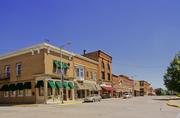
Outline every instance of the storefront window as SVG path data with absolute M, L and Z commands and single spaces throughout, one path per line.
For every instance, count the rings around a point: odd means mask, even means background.
M 10 97 L 15 97 L 16 95 L 16 91 L 10 91 Z
M 9 97 L 9 92 L 8 91 L 4 91 L 4 97 Z
M 45 88 L 41 87 L 39 89 L 39 96 L 44 96 L 44 89 Z
M 19 97 L 23 96 L 23 90 L 19 90 L 18 89 L 17 94 Z
M 30 89 L 25 89 L 25 96 L 32 96 L 32 90 Z
M 48 96 L 51 96 L 52 94 L 52 88 L 48 88 Z

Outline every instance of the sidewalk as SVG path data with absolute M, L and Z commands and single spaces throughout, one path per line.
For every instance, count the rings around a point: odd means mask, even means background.
M 180 108 L 180 100 L 169 100 L 167 103 L 168 106 L 176 107 Z

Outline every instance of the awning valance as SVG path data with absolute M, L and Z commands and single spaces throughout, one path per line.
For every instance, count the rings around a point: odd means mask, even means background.
M 3 91 L 9 91 L 9 86 L 7 85 L 3 85 L 0 90 Z
M 24 89 L 31 89 L 32 87 L 31 82 L 25 82 L 24 85 Z
M 48 83 L 48 88 L 56 88 L 56 87 L 55 83 L 51 80 L 49 80 Z
M 68 82 L 69 87 L 72 89 L 74 89 L 74 84 L 72 82 Z
M 63 82 L 63 87 L 67 89 L 70 89 L 68 82 Z
M 17 83 L 16 85 L 16 89 L 19 90 L 23 90 L 24 88 L 24 87 L 23 83 Z
M 9 86 L 9 90 L 12 91 L 18 90 L 17 89 L 17 88 L 15 84 L 10 84 Z
M 68 69 L 69 67 L 69 65 L 63 62 L 61 64 L 61 61 L 54 60 L 53 62 L 54 66 L 55 66 L 59 69 L 62 69 L 60 68 L 64 69 Z
M 55 84 L 57 88 L 62 88 L 63 87 L 62 82 L 58 81 L 56 82 L 55 83 Z
M 43 80 L 39 80 L 41 81 L 38 81 L 35 87 L 37 88 L 44 87 L 44 83 Z
M 114 91 L 116 90 L 112 87 L 101 86 L 102 88 L 103 89 L 107 91 Z

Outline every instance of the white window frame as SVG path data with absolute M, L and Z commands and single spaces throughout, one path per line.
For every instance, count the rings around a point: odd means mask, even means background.
M 94 80 L 93 73 L 94 72 L 90 72 L 90 79 L 93 80 Z
M 5 98 L 9 97 L 9 91 L 4 91 L 4 97 L 7 97 Z
M 8 77 L 9 76 L 11 72 L 10 71 L 10 65 L 6 65 L 5 68 L 5 76 Z
M 76 66 L 76 71 L 75 69 L 76 73 L 76 79 L 79 80 L 84 80 L 84 67 L 82 66 Z M 78 70 L 78 75 L 77 72 L 77 68 Z
M 96 80 L 97 80 L 97 73 L 95 71 L 93 74 L 93 79 Z
M 25 89 L 25 96 L 32 96 L 32 89 Z
M 23 97 L 24 93 L 24 90 L 17 90 L 17 96 L 19 97 Z M 22 93 L 22 94 L 19 93 L 23 92 Z
M 16 76 L 20 76 L 21 74 L 22 69 L 22 65 L 19 63 L 17 63 L 16 66 Z M 19 67 L 20 65 L 20 69 Z M 20 74 L 19 72 L 20 70 Z

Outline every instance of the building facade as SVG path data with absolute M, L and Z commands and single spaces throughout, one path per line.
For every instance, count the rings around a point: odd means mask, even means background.
M 102 89 L 101 91 L 101 95 L 104 97 L 112 97 L 114 92 L 114 88 L 112 86 L 112 57 L 100 50 L 96 51 L 87 53 L 85 51 L 83 55 L 84 56 L 94 60 L 98 62 L 98 71 L 97 76 L 98 74 L 97 78 L 98 76 L 97 80 L 97 83 L 101 85 Z
M 75 100 L 77 98 L 82 98 L 95 93 L 100 93 L 101 87 L 96 84 L 97 79 L 98 67 L 98 62 L 95 61 L 80 55 L 75 54 L 64 50 L 60 50 L 59 48 L 52 45 L 45 43 L 37 45 L 17 51 L 0 57 L 0 103 L 16 103 L 14 104 L 21 103 L 59 103 L 63 100 L 67 101 L 71 100 Z
M 150 88 L 151 84 L 150 84 L 146 81 L 142 80 L 138 82 L 140 82 L 140 96 L 147 96 L 150 92 Z
M 100 94 L 101 87 L 97 84 L 96 83 L 97 79 L 98 67 L 98 62 L 85 57 L 80 55 L 75 55 L 73 58 L 74 64 L 74 68 L 75 78 L 74 80 L 76 88 L 75 91 L 76 91 L 75 98 L 79 99 L 80 98 L 84 98 L 93 94 Z

